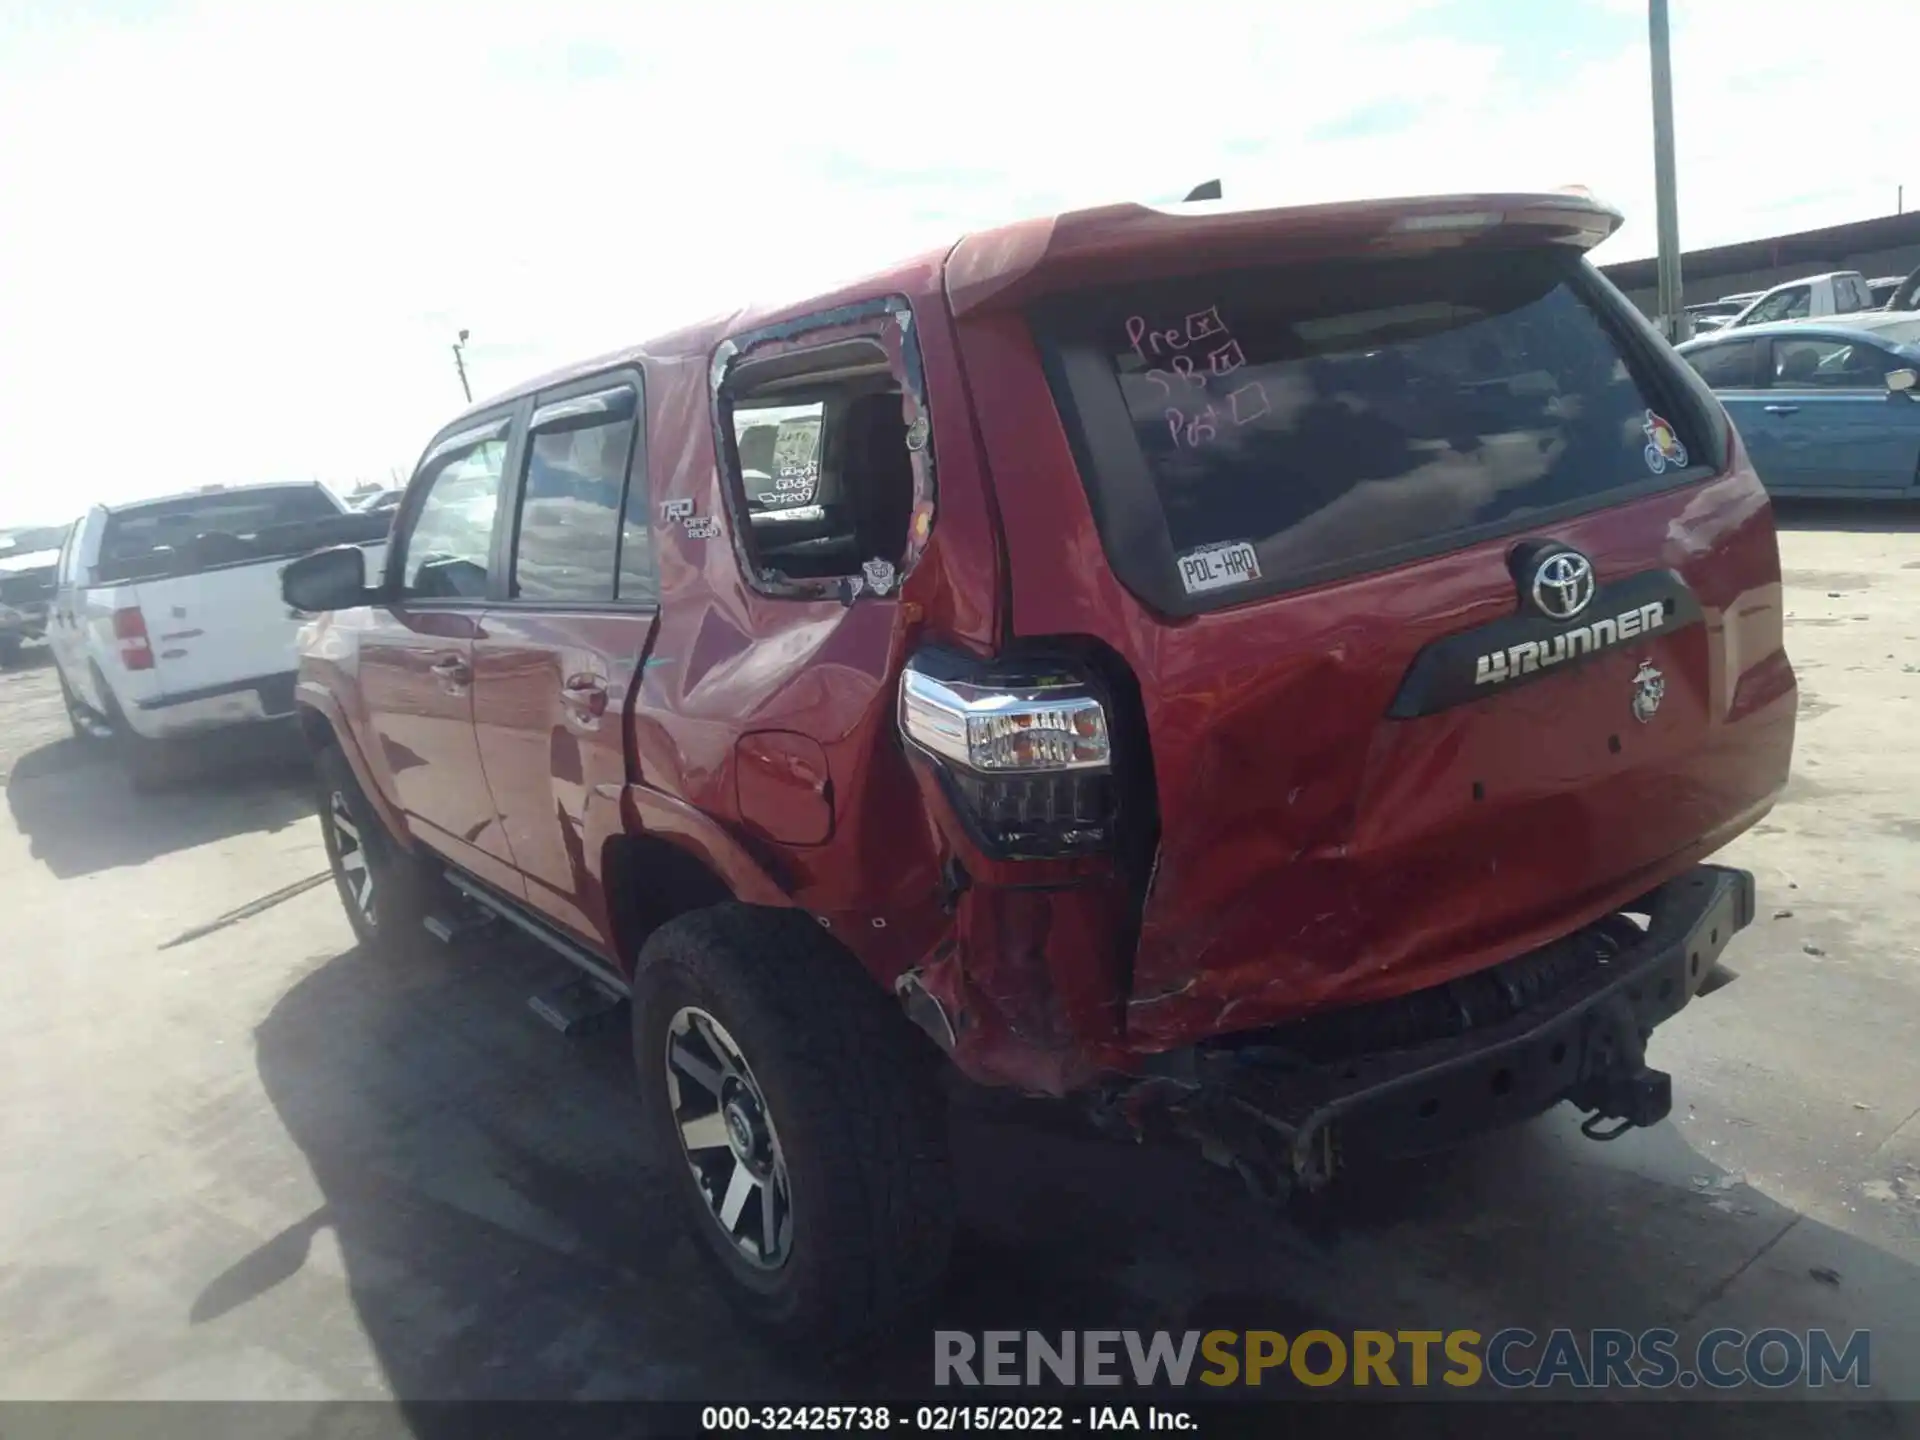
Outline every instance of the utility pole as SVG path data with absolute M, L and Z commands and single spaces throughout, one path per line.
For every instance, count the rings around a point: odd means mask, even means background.
M 1667 0 L 1649 0 L 1649 30 L 1652 76 L 1657 238 L 1657 311 L 1659 328 L 1671 343 L 1686 339 L 1686 331 L 1677 214 L 1677 196 Z
M 457 371 L 464 395 L 468 403 L 472 403 L 472 395 L 464 363 L 463 348 L 469 337 L 469 330 L 463 329 L 458 332 L 458 339 L 452 346 Z

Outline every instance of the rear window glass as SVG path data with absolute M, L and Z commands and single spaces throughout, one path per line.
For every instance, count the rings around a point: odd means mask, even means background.
M 1185 594 L 1308 579 L 1394 560 L 1397 552 L 1467 539 L 1697 466 L 1711 450 L 1669 382 L 1640 375 L 1600 314 L 1580 257 L 1555 250 L 1346 262 L 1184 282 L 1069 304 L 1039 317 L 1110 545 L 1120 533 L 1140 536 L 1140 504 L 1157 508 Z
M 96 574 L 102 582 L 187 571 L 299 553 L 338 538 L 328 535 L 316 540 L 313 532 L 341 519 L 342 509 L 317 485 L 212 492 L 133 507 L 111 513 L 103 533 Z
M 111 516 L 103 537 L 103 558 L 120 558 L 207 534 L 252 535 L 277 526 L 331 518 L 341 512 L 318 488 L 297 487 L 249 492 L 217 492 L 120 511 Z

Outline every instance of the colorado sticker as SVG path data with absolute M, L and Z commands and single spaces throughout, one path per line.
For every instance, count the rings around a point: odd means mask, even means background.
M 1648 409 L 1645 413 L 1643 431 L 1648 441 L 1643 455 L 1649 468 L 1655 475 L 1661 474 L 1668 468 L 1685 469 L 1689 462 L 1688 453 L 1671 426 L 1663 417 Z
M 1180 557 L 1177 561 L 1184 590 L 1190 595 L 1253 582 L 1261 577 L 1256 551 L 1250 543 L 1242 541 L 1203 548 Z

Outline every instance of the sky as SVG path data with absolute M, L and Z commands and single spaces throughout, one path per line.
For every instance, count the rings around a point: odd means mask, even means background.
M 671 4 L 645 0 L 324 0 L 0 0 L 0 524 L 62 522 L 87 506 L 209 484 L 315 477 L 338 488 L 406 477 L 429 435 L 464 405 L 449 346 L 463 327 L 475 395 L 748 302 L 792 299 L 989 225 L 1078 205 L 1171 199 L 1215 176 L 1236 203 L 1584 183 L 1628 216 L 1598 261 L 1650 255 L 1655 247 L 1645 0 L 1211 0 L 1019 0 Z M 1902 102 L 1861 60 L 1910 27 L 1909 0 L 1831 0 L 1814 12 L 1776 0 L 1672 0 L 1681 241 L 1687 249 L 1893 212 L 1897 185 L 1920 207 L 1920 160 L 1901 124 L 1858 119 Z

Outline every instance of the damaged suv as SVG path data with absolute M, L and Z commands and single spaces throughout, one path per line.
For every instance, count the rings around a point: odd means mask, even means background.
M 833 1346 L 872 1336 L 938 1282 L 953 1223 L 938 1058 L 977 1082 L 1087 1100 L 1110 1126 L 1193 1137 L 1267 1191 L 1314 1190 L 1365 1159 L 1420 1153 L 1571 1101 L 1598 1139 L 1667 1114 L 1669 1078 L 1646 1063 L 1649 1033 L 1716 981 L 1717 957 L 1755 912 L 1751 877 L 1701 862 L 1766 813 L 1788 777 L 1796 705 L 1770 505 L 1720 405 L 1584 257 L 1620 218 L 1582 195 L 1425 198 L 1271 210 L 1121 205 L 1004 227 L 801 304 L 728 316 L 544 378 L 461 415 L 429 445 L 400 507 L 382 575 L 348 547 L 288 567 L 287 604 L 322 616 L 304 632 L 296 699 L 317 763 L 325 840 L 353 929 L 369 947 L 504 918 L 577 965 L 597 996 L 631 998 L 632 1042 L 652 1143 L 735 1297 L 761 1322 Z

